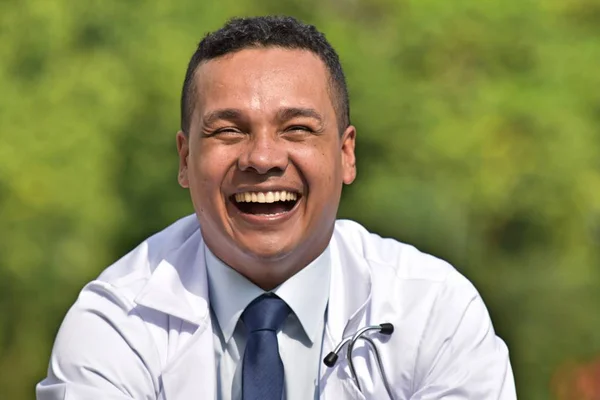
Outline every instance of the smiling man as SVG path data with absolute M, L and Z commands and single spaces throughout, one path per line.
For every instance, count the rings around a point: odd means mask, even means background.
M 202 40 L 189 63 L 182 94 L 181 130 L 177 133 L 180 184 L 189 190 L 196 214 L 184 218 L 151 237 L 88 284 L 64 320 L 55 343 L 47 377 L 37 386 L 38 399 L 184 399 L 301 400 L 317 398 L 340 399 L 516 399 L 507 348 L 494 332 L 486 307 L 474 287 L 453 267 L 410 246 L 372 234 L 354 222 L 335 220 L 343 186 L 355 180 L 355 127 L 350 124 L 347 87 L 338 56 L 320 32 L 288 16 L 235 19 Z M 347 340 L 366 327 L 373 327 L 353 342 Z
M 327 247 L 331 237 L 343 183 L 350 184 L 355 178 L 355 160 L 354 156 L 355 128 L 348 125 L 343 105 L 338 106 L 343 116 L 338 119 L 335 104 L 338 92 L 344 93 L 345 88 L 337 88 L 319 55 L 305 49 L 253 45 L 204 62 L 199 68 L 191 68 L 188 90 L 196 94 L 193 111 L 183 117 L 184 124 L 177 137 L 180 160 L 179 184 L 189 188 L 206 245 L 224 262 L 260 287 L 269 290 L 284 282 L 319 256 Z M 199 51 L 208 51 L 218 38 L 209 37 Z M 186 102 L 193 100 L 184 95 Z

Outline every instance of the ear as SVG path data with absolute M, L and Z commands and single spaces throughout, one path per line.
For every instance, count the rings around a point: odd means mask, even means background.
M 177 148 L 179 159 L 178 182 L 182 188 L 189 188 L 188 167 L 189 145 L 189 139 L 183 131 L 179 131 L 176 136 Z
M 344 132 L 341 138 L 341 145 L 343 182 L 347 185 L 351 184 L 355 180 L 357 171 L 356 170 L 355 144 L 356 136 L 356 129 L 354 126 L 350 125 Z

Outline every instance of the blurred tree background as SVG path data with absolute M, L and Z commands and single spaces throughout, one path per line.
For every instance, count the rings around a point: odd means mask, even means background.
M 350 87 L 353 123 L 358 127 L 359 178 L 344 194 L 340 217 L 355 219 L 383 235 L 392 236 L 448 260 L 477 285 L 490 309 L 497 332 L 510 346 L 520 399 L 545 400 L 567 392 L 563 377 L 596 361 L 600 354 L 600 251 L 600 2 L 596 0 L 508 0 L 493 2 L 473 0 L 364 0 L 136 1 L 1 0 L 0 9 L 0 398 L 17 400 L 34 398 L 34 384 L 44 377 L 53 339 L 61 320 L 83 285 L 140 241 L 192 210 L 188 196 L 176 183 L 175 133 L 179 122 L 179 95 L 187 62 L 200 38 L 233 16 L 284 13 L 296 16 L 322 29 L 341 55 Z

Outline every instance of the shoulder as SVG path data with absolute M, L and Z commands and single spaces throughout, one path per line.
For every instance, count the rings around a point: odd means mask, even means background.
M 129 326 L 137 326 L 146 319 L 158 318 L 148 309 L 137 307 L 136 299 L 145 288 L 161 261 L 174 254 L 191 238 L 197 237 L 193 234 L 200 228 L 193 215 L 182 218 L 163 230 L 147 238 L 132 250 L 108 267 L 95 279 L 87 283 L 80 292 L 75 302 L 69 310 L 62 325 L 63 331 L 70 327 L 74 328 L 85 323 L 88 314 L 100 315 L 104 321 L 110 321 L 114 329 L 125 329 Z
M 369 269 L 371 280 L 371 321 L 391 321 L 398 332 L 390 340 L 398 348 L 403 348 L 402 365 L 397 365 L 398 377 L 411 376 L 410 386 L 416 388 L 434 368 L 437 359 L 448 343 L 452 343 L 455 357 L 470 357 L 472 344 L 486 342 L 486 354 L 505 359 L 505 346 L 496 338 L 486 307 L 477 290 L 469 280 L 448 262 L 419 250 L 413 246 L 388 238 L 382 238 L 353 221 L 337 221 L 336 226 L 336 241 L 341 242 L 345 252 L 352 252 L 352 257 L 358 260 Z
M 98 278 L 88 283 L 81 291 L 62 322 L 56 338 L 52 354 L 51 373 L 45 384 L 54 384 L 71 381 L 88 384 L 93 387 L 102 387 L 114 381 L 127 386 L 139 381 L 145 384 L 131 388 L 129 393 L 136 393 L 135 398 L 150 398 L 144 391 L 151 387 L 153 395 L 160 385 L 156 377 L 166 359 L 163 349 L 156 344 L 162 342 L 160 329 L 151 329 L 152 326 L 165 326 L 168 316 L 145 307 L 137 307 L 136 297 L 144 288 L 160 262 L 197 237 L 194 233 L 199 229 L 195 216 L 187 216 L 146 239 L 130 252 L 103 271 Z M 90 371 L 86 375 L 80 371 Z
M 118 289 L 133 296 L 150 277 L 160 262 L 183 246 L 199 229 L 199 224 L 194 214 L 182 218 L 144 240 L 132 250 L 104 270 L 94 282 Z
M 371 279 L 373 304 L 385 304 L 390 313 L 399 318 L 408 318 L 414 328 L 413 332 L 423 332 L 429 322 L 438 323 L 442 320 L 435 317 L 436 321 L 431 321 L 431 316 L 440 313 L 456 322 L 460 321 L 460 316 L 473 301 L 481 301 L 479 293 L 472 283 L 452 265 L 446 261 L 421 251 L 415 247 L 390 238 L 384 238 L 371 232 L 356 222 L 341 220 L 336 223 L 336 240 L 343 243 L 344 251 L 352 253 L 352 257 L 358 260 L 369 269 Z
M 356 222 L 349 220 L 337 220 L 335 230 L 338 241 L 343 242 L 346 248 L 351 249 L 356 257 L 362 258 L 368 264 L 375 275 L 382 274 L 390 274 L 399 280 L 419 280 L 438 283 L 456 279 L 460 280 L 460 273 L 448 262 L 430 254 L 421 251 L 414 246 L 404 243 L 392 238 L 385 238 L 375 233 L 369 231 L 363 226 Z
M 102 314 L 103 310 L 109 315 L 120 318 L 127 318 L 139 314 L 139 311 L 132 312 L 136 305 L 135 301 L 136 297 L 143 289 L 162 260 L 177 252 L 200 229 L 194 214 L 181 219 L 157 233 L 147 238 L 132 250 L 107 268 L 96 278 L 84 286 L 70 312 L 71 316 L 89 312 Z

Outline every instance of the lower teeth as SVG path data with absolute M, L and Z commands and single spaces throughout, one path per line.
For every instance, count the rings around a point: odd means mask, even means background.
M 276 215 L 285 213 L 290 211 L 294 208 L 295 202 L 288 202 L 261 203 L 236 203 L 238 209 L 244 213 L 250 214 L 261 215 Z

